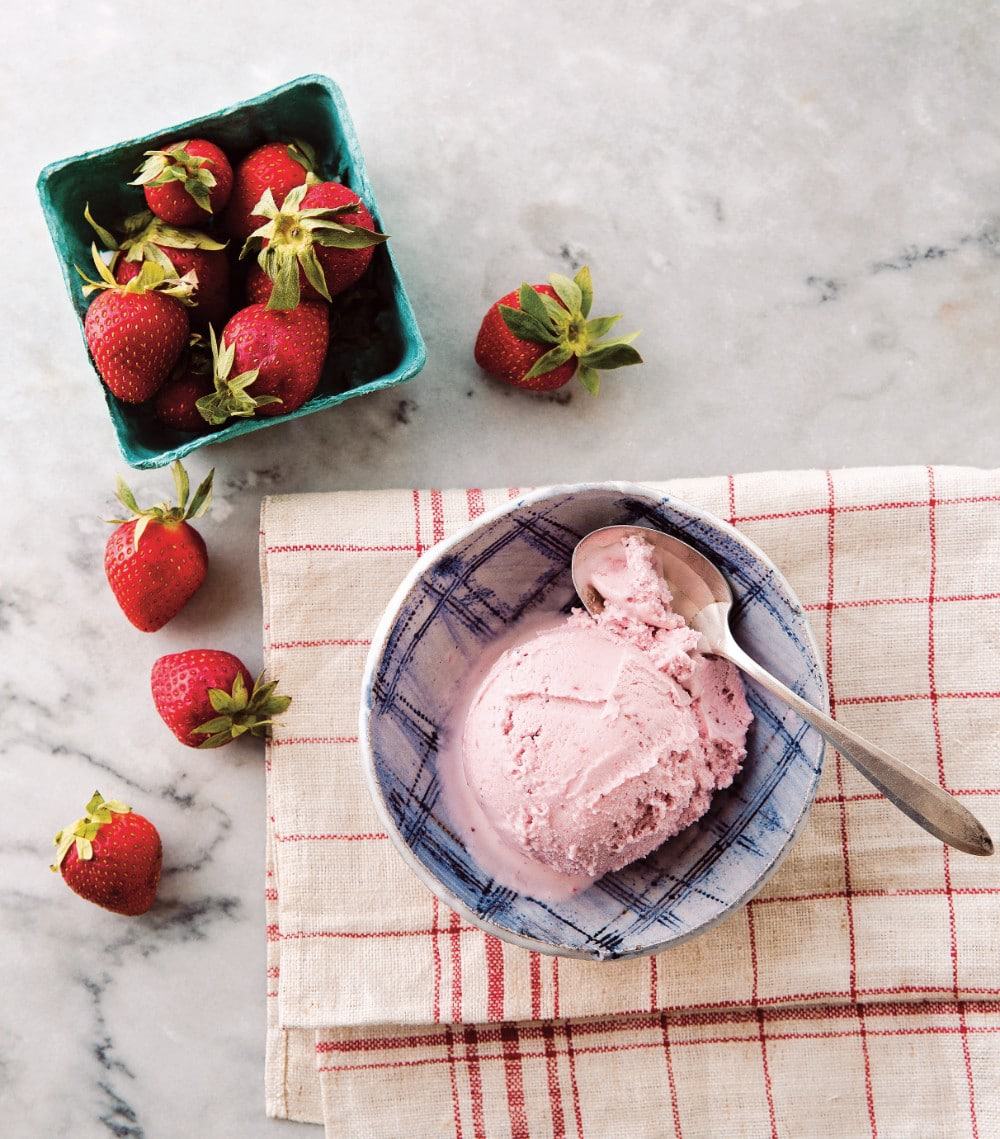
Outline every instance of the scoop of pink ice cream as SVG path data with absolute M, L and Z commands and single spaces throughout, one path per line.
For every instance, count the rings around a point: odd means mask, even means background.
M 730 785 L 744 757 L 746 732 L 751 719 L 738 673 L 730 664 L 698 654 L 696 636 L 670 608 L 670 594 L 656 570 L 647 542 L 627 540 L 595 583 L 607 602 L 598 621 L 579 611 L 562 625 L 538 634 L 505 653 L 488 673 L 470 705 L 463 737 L 464 768 L 469 785 L 496 831 L 515 849 L 564 873 L 596 878 L 646 855 L 707 811 L 714 790 Z

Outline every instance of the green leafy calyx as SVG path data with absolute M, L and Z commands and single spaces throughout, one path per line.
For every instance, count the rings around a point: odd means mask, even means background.
M 308 181 L 290 190 L 279 209 L 269 188 L 252 211 L 268 219 L 265 223 L 248 236 L 240 256 L 245 257 L 256 250 L 258 263 L 272 282 L 272 292 L 266 307 L 273 310 L 288 310 L 296 307 L 300 299 L 300 268 L 306 279 L 323 298 L 331 300 L 324 274 L 316 253 L 316 246 L 346 249 L 367 248 L 388 241 L 387 235 L 370 231 L 362 226 L 344 221 L 343 216 L 357 209 L 357 202 L 330 208 L 302 208 L 302 202 L 310 187 Z
M 311 144 L 300 138 L 291 140 L 287 145 L 288 156 L 298 163 L 307 173 L 307 184 L 314 184 L 320 180 L 317 176 L 317 157 L 315 149 Z
M 129 517 L 108 519 L 110 523 L 118 525 L 134 520 L 133 547 L 137 551 L 143 534 L 150 523 L 175 524 L 196 519 L 206 514 L 211 501 L 214 467 L 208 474 L 190 498 L 190 483 L 187 473 L 180 460 L 175 460 L 171 467 L 177 498 L 176 506 L 167 501 L 145 508 L 140 508 L 133 493 L 119 475 L 116 482 L 116 497 L 129 513 Z
M 211 213 L 210 191 L 218 183 L 208 164 L 210 159 L 191 154 L 186 150 L 188 140 L 165 149 L 144 152 L 144 160 L 136 169 L 138 177 L 128 184 L 155 187 L 165 185 L 172 181 L 179 182 L 196 203 L 207 212 Z
M 86 862 L 93 858 L 93 841 L 103 826 L 111 821 L 114 815 L 130 813 L 131 807 L 117 800 L 106 800 L 96 790 L 85 808 L 85 814 L 69 826 L 59 831 L 53 840 L 57 848 L 55 860 L 50 866 L 51 871 L 58 871 L 69 850 L 75 844 L 78 858 Z
M 607 340 L 607 335 L 621 315 L 590 318 L 593 290 L 590 269 L 584 265 L 572 279 L 559 274 L 551 274 L 549 282 L 558 299 L 538 292 L 527 283 L 522 283 L 518 292 L 519 308 L 501 304 L 498 310 L 508 329 L 517 338 L 548 346 L 547 350 L 524 376 L 526 380 L 545 374 L 575 357 L 579 362 L 578 375 L 585 388 L 593 395 L 599 394 L 601 371 L 642 363 L 641 355 L 631 346 L 639 332 Z
M 198 745 L 201 749 L 218 747 L 247 733 L 253 736 L 269 736 L 273 718 L 285 712 L 291 703 L 291 697 L 276 694 L 277 681 L 265 682 L 263 671 L 255 680 L 252 691 L 248 692 L 241 673 L 236 675 L 231 692 L 216 688 L 209 689 L 208 696 L 216 716 L 194 729 L 194 733 L 208 737 Z
M 223 339 L 220 344 L 213 329 L 210 325 L 209 330 L 212 356 L 214 391 L 196 400 L 196 408 L 207 423 L 214 425 L 222 424 L 232 417 L 252 417 L 260 406 L 282 402 L 281 398 L 271 395 L 253 396 L 246 390 L 258 379 L 259 369 L 254 368 L 230 378 L 235 356 L 235 343 L 227 345 Z
M 193 305 L 198 282 L 197 273 L 192 270 L 180 277 L 168 260 L 166 267 L 159 261 L 144 260 L 137 276 L 124 283 L 117 282 L 110 267 L 103 259 L 96 244 L 92 243 L 91 249 L 93 262 L 97 273 L 97 279 L 89 277 L 76 265 L 76 271 L 84 281 L 83 292 L 85 296 L 103 289 L 124 294 L 142 294 L 156 291 L 173 298 L 186 305 Z
M 84 211 L 84 218 L 94 230 L 105 249 L 116 253 L 129 262 L 141 262 L 148 261 L 160 264 L 168 276 L 176 276 L 176 270 L 164 250 L 168 248 L 219 251 L 226 247 L 226 243 L 217 241 L 204 232 L 172 226 L 145 209 L 126 218 L 122 226 L 123 233 L 120 239 L 97 223 L 89 211 L 89 202 Z

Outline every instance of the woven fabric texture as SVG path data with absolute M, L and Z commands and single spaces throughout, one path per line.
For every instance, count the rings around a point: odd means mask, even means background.
M 268 498 L 262 506 L 261 556 L 267 668 L 294 698 L 268 749 L 268 982 L 267 1111 L 276 1117 L 325 1122 L 328 1136 L 394 1136 L 428 1137 L 619 1137 L 1000 1135 L 1000 885 L 993 862 L 949 851 L 903 818 L 837 754 L 830 752 L 810 821 L 786 861 L 756 899 L 706 935 L 658 957 L 603 964 L 544 957 L 507 945 L 460 920 L 416 881 L 382 831 L 362 779 L 356 739 L 359 684 L 371 634 L 382 609 L 417 556 L 447 534 L 519 492 L 509 490 L 402 490 Z M 834 714 L 965 798 L 994 835 L 1000 834 L 1000 674 L 1000 472 L 953 468 L 894 468 L 757 474 L 651 484 L 731 521 L 780 565 L 810 615 L 824 659 Z

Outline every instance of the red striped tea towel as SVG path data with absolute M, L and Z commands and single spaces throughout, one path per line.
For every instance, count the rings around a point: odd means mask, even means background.
M 606 964 L 539 957 L 470 928 L 419 884 L 382 833 L 362 780 L 355 739 L 360 680 L 371 631 L 398 582 L 423 550 L 516 491 L 406 490 L 268 498 L 262 507 L 261 552 L 267 666 L 295 698 L 268 748 L 268 991 L 267 1108 L 275 1116 L 323 1123 L 335 1137 L 658 1139 L 662 1137 L 1000 1135 L 1000 887 L 995 863 L 948 851 L 898 815 L 854 770 L 831 754 L 809 824 L 782 868 L 753 902 L 708 934 L 658 957 Z M 1000 834 L 1000 675 L 1000 471 L 905 468 L 749 475 L 651 484 L 731 520 L 780 564 L 809 612 L 825 658 L 835 714 L 967 799 L 994 834 Z

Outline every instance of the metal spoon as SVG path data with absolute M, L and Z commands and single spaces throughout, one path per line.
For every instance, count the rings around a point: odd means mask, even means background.
M 703 555 L 683 541 L 659 531 L 636 526 L 620 525 L 594 530 L 577 544 L 572 559 L 572 581 L 587 610 L 595 617 L 604 608 L 604 600 L 591 581 L 607 550 L 630 536 L 641 537 L 655 549 L 660 569 L 673 595 L 673 607 L 703 639 L 703 652 L 727 659 L 762 687 L 783 701 L 816 729 L 900 810 L 942 842 L 973 855 L 992 855 L 993 841 L 976 817 L 947 791 L 892 755 L 868 742 L 808 703 L 753 660 L 736 642 L 728 624 L 733 595 L 723 574 Z

